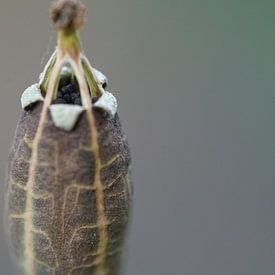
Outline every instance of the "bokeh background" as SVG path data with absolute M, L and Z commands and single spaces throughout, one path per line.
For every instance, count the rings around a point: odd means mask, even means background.
M 109 90 L 114 92 L 119 100 L 119 112 L 132 149 L 133 159 L 133 180 L 135 192 L 133 220 L 129 242 L 127 275 L 275 275 L 275 267 L 275 2 L 271 0 L 167 0 L 86 0 L 88 11 L 88 23 L 82 34 L 85 50 L 92 63 L 109 77 Z M 47 11 L 51 1 L 16 0 L 2 0 L 0 7 L 0 79 L 1 87 L 0 116 L 1 210 L 3 206 L 5 170 L 8 150 L 20 112 L 20 95 L 25 88 L 36 81 L 55 45 L 55 34 L 48 18 Z M 5 244 L 5 237 L 1 223 L 0 240 L 0 275 L 15 275 Z

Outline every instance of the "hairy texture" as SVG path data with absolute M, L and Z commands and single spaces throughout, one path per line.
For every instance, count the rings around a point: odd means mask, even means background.
M 65 132 L 56 128 L 48 114 L 38 146 L 37 160 L 35 164 L 35 179 L 32 190 L 27 187 L 29 169 L 32 152 L 32 142 L 36 133 L 43 103 L 36 103 L 31 109 L 23 113 L 20 119 L 14 143 L 12 147 L 9 159 L 9 172 L 8 217 L 13 250 L 19 262 L 23 265 L 31 260 L 34 264 L 34 273 L 29 275 L 41 274 L 70 275 L 120 275 L 120 257 L 127 229 L 131 199 L 131 186 L 129 182 L 129 172 L 130 156 L 128 144 L 124 135 L 117 115 L 112 119 L 106 118 L 100 109 L 93 108 L 93 114 L 95 118 L 98 135 L 99 156 L 101 165 L 97 167 L 91 144 L 92 133 L 89 128 L 86 113 L 82 115 L 74 130 L 70 132 Z M 26 227 L 25 223 L 30 220 L 25 217 L 31 213 L 26 213 L 26 203 L 27 197 L 31 198 L 31 208 L 32 222 Z M 99 199 L 95 177 L 95 169 L 100 170 L 100 189 L 102 193 Z M 32 235 L 32 245 L 27 244 L 24 237 L 27 233 Z M 102 204 L 104 219 L 100 218 L 98 208 Z M 104 242 L 99 239 L 104 229 Z M 24 232 L 28 227 L 31 232 Z M 101 220 L 107 221 L 102 225 Z
M 50 16 L 53 22 L 57 29 L 65 30 L 65 31 L 71 28 L 77 29 L 81 28 L 85 21 L 85 17 L 86 9 L 85 7 L 80 1 L 76 0 L 57 0 L 53 5 L 50 11 Z

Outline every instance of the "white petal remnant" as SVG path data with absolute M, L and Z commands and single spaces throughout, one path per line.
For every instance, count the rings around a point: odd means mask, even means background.
M 50 111 L 52 119 L 56 127 L 66 131 L 70 131 L 73 129 L 84 109 L 82 106 L 65 104 L 56 104 L 50 106 Z
M 23 110 L 26 110 L 27 108 L 28 107 L 36 102 L 40 101 L 44 101 L 44 99 L 41 93 L 41 91 L 39 87 L 39 84 L 34 84 L 26 89 L 23 93 L 21 97 L 21 105 Z
M 103 87 L 105 83 L 105 86 L 107 86 L 108 82 L 108 80 L 106 76 L 101 72 L 98 70 L 94 68 L 92 68 L 92 72 L 98 85 L 101 85 Z
M 102 95 L 94 105 L 94 107 L 97 107 L 102 109 L 108 113 L 111 117 L 114 117 L 117 112 L 118 106 L 117 100 L 112 93 L 108 92 L 109 91 L 104 91 L 104 92 Z

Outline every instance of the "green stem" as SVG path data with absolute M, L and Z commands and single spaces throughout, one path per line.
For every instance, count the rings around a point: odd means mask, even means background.
M 80 53 L 82 50 L 80 39 L 76 30 L 72 27 L 69 29 L 63 30 L 59 30 L 58 33 L 58 48 L 61 54 L 61 55 L 65 56 L 67 54 L 73 59 L 74 59 L 76 62 L 79 57 Z

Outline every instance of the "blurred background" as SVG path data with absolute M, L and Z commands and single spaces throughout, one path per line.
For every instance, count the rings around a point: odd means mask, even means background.
M 131 145 L 133 158 L 133 180 L 135 192 L 133 218 L 129 240 L 127 275 L 274 275 L 275 269 L 275 43 L 275 2 L 271 0 L 206 0 L 115 0 L 85 0 L 88 10 L 88 23 L 82 33 L 85 51 L 95 67 L 103 71 L 109 77 L 109 90 L 114 92 L 119 101 L 119 114 Z M 5 170 L 8 151 L 20 112 L 20 97 L 23 90 L 36 81 L 55 46 L 55 33 L 48 19 L 47 11 L 51 1 L 25 1 L 2 0 L 0 12 L 0 78 L 1 88 L 0 113 L 1 209 L 3 208 Z M 1 223 L 0 240 L 0 275 L 16 275 L 9 257 Z

